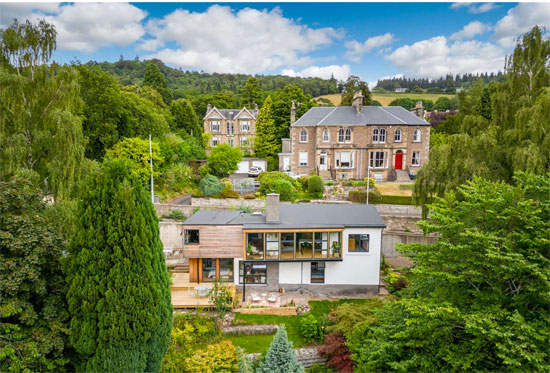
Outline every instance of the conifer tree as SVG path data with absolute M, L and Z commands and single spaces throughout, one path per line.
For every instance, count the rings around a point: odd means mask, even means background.
M 256 136 L 254 144 L 254 151 L 256 157 L 264 158 L 277 156 L 277 154 L 279 147 L 279 142 L 276 135 L 276 128 L 272 110 L 272 101 L 271 96 L 268 96 L 259 112 L 256 124 Z
M 292 343 L 288 339 L 285 327 L 281 325 L 278 329 L 271 344 L 266 356 L 265 361 L 261 363 L 258 371 L 261 373 L 295 373 L 304 372 L 304 369 L 301 363 L 299 363 L 294 352 Z
M 158 66 L 154 63 L 150 62 L 147 66 L 143 82 L 143 86 L 149 86 L 155 89 L 162 96 L 164 103 L 169 104 L 172 99 L 171 91 L 169 91 L 166 79 L 164 75 Z
M 241 90 L 241 105 L 252 109 L 254 105 L 259 103 L 261 99 L 261 89 L 258 83 L 258 80 L 254 77 L 250 77 L 245 85 Z
M 159 234 L 158 221 L 149 197 L 138 180 L 130 176 L 124 162 L 107 160 L 103 165 L 101 171 L 87 179 L 78 209 L 78 220 L 73 238 L 68 248 L 66 267 L 68 290 L 67 296 L 71 318 L 71 342 L 77 352 L 80 370 L 100 372 L 114 371 L 141 372 L 158 371 L 164 354 L 169 345 L 172 317 L 169 276 L 166 269 Z
M 189 101 L 185 99 L 179 99 L 173 101 L 170 106 L 170 110 L 174 119 L 174 130 L 179 132 L 182 131 L 189 135 L 198 139 L 200 138 L 203 131 L 202 127 L 199 123 L 199 119 L 193 107 Z

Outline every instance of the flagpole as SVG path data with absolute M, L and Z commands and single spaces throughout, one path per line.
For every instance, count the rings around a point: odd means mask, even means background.
M 151 134 L 149 134 L 150 162 L 151 175 L 150 179 L 151 187 L 151 196 L 153 205 L 155 203 L 154 194 L 154 190 L 153 171 L 153 166 L 152 149 L 152 145 Z
M 367 194 L 366 203 L 368 206 L 369 202 L 369 198 L 370 182 L 370 162 L 368 165 L 367 183 Z

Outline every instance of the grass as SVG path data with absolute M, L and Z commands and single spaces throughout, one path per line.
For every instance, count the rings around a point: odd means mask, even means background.
M 435 102 L 439 97 L 447 97 L 450 99 L 455 95 L 445 94 L 419 93 L 401 93 L 385 92 L 383 93 L 373 92 L 372 95 L 373 100 L 379 101 L 383 106 L 387 106 L 392 101 L 397 98 L 419 98 L 424 99 L 431 100 Z M 341 94 L 331 94 L 329 95 L 325 95 L 313 98 L 316 100 L 321 97 L 329 99 L 334 105 L 339 105 L 341 100 Z
M 336 301 L 322 300 L 310 301 L 311 311 L 305 315 L 286 316 L 266 315 L 260 315 L 236 313 L 234 323 L 244 325 L 253 325 L 270 324 L 285 325 L 289 339 L 293 344 L 295 349 L 311 343 L 300 335 L 300 323 L 302 318 L 310 314 L 318 318 L 329 313 L 332 309 L 341 304 L 346 303 L 353 303 L 360 304 L 374 301 L 371 299 L 340 299 Z M 249 353 L 263 353 L 267 351 L 274 335 L 232 335 L 226 337 L 236 346 L 241 347 Z
M 382 195 L 399 196 L 411 196 L 412 194 L 413 184 L 408 184 L 386 183 L 376 183 L 376 188 Z

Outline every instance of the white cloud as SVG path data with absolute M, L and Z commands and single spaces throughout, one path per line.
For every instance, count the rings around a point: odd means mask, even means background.
M 283 69 L 281 73 L 283 75 L 295 77 L 317 77 L 325 79 L 330 79 L 332 75 L 338 80 L 347 80 L 351 73 L 349 65 L 346 64 L 344 65 L 317 66 L 311 66 L 301 70 L 302 71 L 295 71 L 291 69 Z
M 394 35 L 388 32 L 389 33 L 368 38 L 368 39 L 363 42 L 354 41 L 346 42 L 345 45 L 347 49 L 346 56 L 349 59 L 355 62 L 359 62 L 362 55 L 369 52 L 374 49 L 390 44 L 394 42 Z
M 150 20 L 147 24 L 147 30 L 155 39 L 148 41 L 141 45 L 141 49 L 152 50 L 173 41 L 178 47 L 174 48 L 165 48 L 149 55 L 144 58 L 159 58 L 170 64 L 185 68 L 199 69 L 209 72 L 255 73 L 271 71 L 284 66 L 294 66 L 305 65 L 313 61 L 304 54 L 330 44 L 335 40 L 342 37 L 342 31 L 331 28 L 311 28 L 284 17 L 278 7 L 270 11 L 247 8 L 236 11 L 227 6 L 212 5 L 203 13 L 179 9 L 159 19 Z
M 84 51 L 91 52 L 101 47 L 110 45 L 125 46 L 132 44 L 141 38 L 146 33 L 140 22 L 147 16 L 146 12 L 130 4 L 122 3 L 78 3 L 61 5 L 44 3 L 35 4 L 25 3 L 6 3 L 0 5 L 0 24 L 9 25 L 14 17 L 21 21 L 28 19 L 32 21 L 43 18 L 54 25 L 58 33 L 57 40 L 57 45 L 59 49 Z
M 450 8 L 453 9 L 467 8 L 470 13 L 478 14 L 480 13 L 484 13 L 499 7 L 494 3 L 478 3 L 464 2 L 460 2 L 458 3 L 453 3 Z
M 395 66 L 403 70 L 407 76 L 418 76 L 434 78 L 450 73 L 455 74 L 485 72 L 496 72 L 503 67 L 504 50 L 496 45 L 473 40 L 469 41 L 460 41 L 450 42 L 445 36 L 438 36 L 430 39 L 420 41 L 410 45 L 402 46 L 386 57 Z
M 495 31 L 493 37 L 502 45 L 509 48 L 514 46 L 516 38 L 521 34 L 530 30 L 534 25 L 544 26 L 550 29 L 550 3 L 544 3 L 521 3 L 509 10 L 506 16 L 499 20 L 495 26 Z
M 486 32 L 491 28 L 489 26 L 481 22 L 477 21 L 472 21 L 461 29 L 460 31 L 453 33 L 450 37 L 450 39 L 455 40 L 470 39 L 477 35 L 482 34 Z

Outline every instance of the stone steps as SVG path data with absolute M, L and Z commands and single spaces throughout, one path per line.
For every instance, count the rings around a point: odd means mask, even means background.
M 399 182 L 410 182 L 411 180 L 409 176 L 407 171 L 401 170 L 395 170 L 397 178 L 396 181 Z
M 187 264 L 182 264 L 184 265 L 179 265 L 175 266 L 173 270 L 172 269 L 172 273 L 189 273 L 189 265 Z

